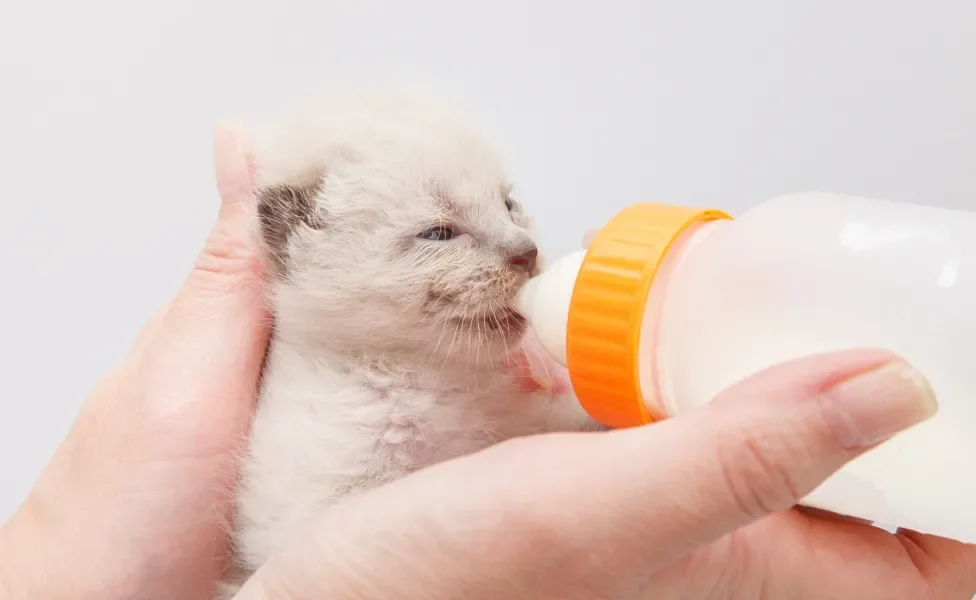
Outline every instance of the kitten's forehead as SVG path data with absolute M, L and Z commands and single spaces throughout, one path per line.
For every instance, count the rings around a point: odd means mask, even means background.
M 400 139 L 369 144 L 370 153 L 362 155 L 366 162 L 372 163 L 374 172 L 396 176 L 404 196 L 394 200 L 410 200 L 412 190 L 420 192 L 439 210 L 451 213 L 479 212 L 482 207 L 502 206 L 511 186 L 505 167 L 492 145 L 479 131 L 456 124 L 440 124 L 420 131 L 410 129 L 416 135 L 405 135 Z
M 371 157 L 381 163 L 391 159 L 398 164 L 394 169 L 427 181 L 429 185 L 446 197 L 454 196 L 474 196 L 479 191 L 491 190 L 493 195 L 501 194 L 509 185 L 506 170 L 495 151 L 494 146 L 477 131 L 454 128 L 440 127 L 412 132 L 395 141 L 389 140 L 371 144 Z
M 431 193 L 441 208 L 454 211 L 478 210 L 480 207 L 497 205 L 503 202 L 511 188 L 502 172 L 495 173 L 489 172 L 471 174 L 459 169 L 454 171 L 447 169 L 437 178 L 432 180 Z
M 472 231 L 486 232 L 511 226 L 512 220 L 504 204 L 510 184 L 505 167 L 483 125 L 442 98 L 414 91 L 372 91 L 336 97 L 322 104 L 310 105 L 275 128 L 266 129 L 256 139 L 260 167 L 257 182 L 263 191 L 264 222 L 272 252 L 283 252 L 292 233 L 310 223 L 322 230 L 359 232 L 369 228 L 394 225 L 405 230 L 426 226 L 435 218 L 451 220 Z M 280 198 L 314 198 L 311 202 L 283 207 Z M 302 193 L 272 193 L 279 187 L 292 188 Z M 303 207 L 320 219 L 301 219 Z
M 395 156 L 407 167 L 427 173 L 428 178 L 459 187 L 478 188 L 507 185 L 505 170 L 485 129 L 470 116 L 441 98 L 414 91 L 391 93 L 376 92 L 351 110 L 356 113 L 342 120 L 349 124 L 357 123 L 349 141 L 361 147 L 362 152 L 381 160 Z

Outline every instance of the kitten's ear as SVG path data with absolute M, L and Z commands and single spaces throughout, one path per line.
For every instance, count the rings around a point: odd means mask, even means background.
M 315 187 L 322 179 L 329 167 L 329 153 L 318 147 L 321 137 L 316 137 L 314 129 L 310 127 L 304 129 L 292 119 L 278 122 L 257 122 L 250 124 L 249 141 L 255 161 L 254 183 L 257 189 L 269 189 L 284 185 L 302 189 Z
M 249 126 L 249 141 L 256 165 L 255 186 L 260 189 L 285 184 L 302 188 L 313 187 L 319 184 L 327 173 L 344 163 L 355 162 L 356 154 L 345 141 L 341 132 L 328 114 L 323 114 L 323 109 L 311 105 L 278 118 L 267 120 L 253 120 Z
M 288 240 L 299 229 L 305 227 L 318 230 L 325 228 L 325 220 L 322 208 L 316 201 L 319 189 L 319 185 L 309 185 L 303 186 L 283 184 L 260 188 L 257 193 L 257 207 L 261 241 L 265 251 L 266 258 L 272 271 L 280 274 L 284 270 L 288 256 Z
M 310 105 L 285 117 L 266 121 L 253 119 L 249 126 L 249 140 L 255 163 L 254 186 L 257 191 L 260 239 L 268 266 L 272 274 L 283 275 L 287 266 L 289 242 L 295 235 L 313 229 L 323 229 L 326 224 L 326 211 L 318 199 L 327 176 L 346 163 L 356 161 L 356 155 L 342 143 L 332 119 L 319 108 Z
M 249 128 L 249 141 L 255 161 L 254 184 L 256 190 L 259 231 L 258 235 L 268 269 L 273 275 L 282 276 L 286 272 L 290 239 L 301 229 L 322 229 L 325 225 L 325 212 L 316 200 L 330 165 L 331 156 L 319 146 L 324 137 L 315 125 L 294 115 L 286 118 L 269 121 L 253 121 Z

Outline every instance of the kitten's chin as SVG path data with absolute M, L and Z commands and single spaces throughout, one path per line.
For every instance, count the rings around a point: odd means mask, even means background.
M 456 326 L 473 332 L 486 342 L 507 340 L 519 341 L 527 329 L 527 321 L 521 314 L 512 308 L 507 307 L 497 311 L 471 316 L 457 317 L 453 319 Z
M 449 318 L 446 322 L 446 333 L 440 335 L 439 352 L 444 358 L 487 365 L 506 359 L 520 344 L 528 328 L 526 319 L 512 308 L 504 308 L 493 312 L 482 312 Z

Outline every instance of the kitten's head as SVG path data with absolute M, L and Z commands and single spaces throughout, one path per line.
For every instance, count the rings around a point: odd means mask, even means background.
M 309 343 L 356 351 L 409 353 L 420 360 L 445 359 L 449 356 L 475 361 L 500 360 L 520 341 L 526 323 L 511 307 L 517 288 L 541 266 L 528 218 L 511 194 L 511 184 L 490 143 L 456 110 L 421 93 L 377 91 L 332 100 L 282 126 L 275 127 L 256 146 L 261 234 L 271 272 L 278 335 Z

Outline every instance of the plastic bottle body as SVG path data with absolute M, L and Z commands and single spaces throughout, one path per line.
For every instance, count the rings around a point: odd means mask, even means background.
M 658 266 L 646 296 L 634 296 L 638 397 L 653 414 L 674 415 L 709 402 L 730 386 L 768 367 L 813 354 L 863 347 L 893 350 L 928 377 L 941 406 L 936 417 L 899 435 L 845 466 L 804 500 L 804 504 L 871 521 L 976 543 L 976 412 L 976 213 L 821 193 L 784 196 L 760 205 L 737 219 L 695 223 L 675 238 Z M 567 363 L 567 323 L 573 319 L 570 300 L 583 255 L 566 256 L 526 286 L 518 303 L 556 360 Z M 577 364 L 576 368 L 612 369 L 612 365 Z
M 971 468 L 976 452 L 976 214 L 830 194 L 805 194 L 778 198 L 750 211 L 737 220 L 704 224 L 676 249 L 666 275 L 656 282 L 645 315 L 645 333 L 654 343 L 641 342 L 643 364 L 653 365 L 655 373 L 641 374 L 646 398 L 660 397 L 670 415 L 710 401 L 722 390 L 756 372 L 778 363 L 818 353 L 861 347 L 890 349 L 927 375 L 940 401 L 940 414 L 850 463 L 807 498 L 803 503 L 853 516 L 976 543 L 976 479 Z

